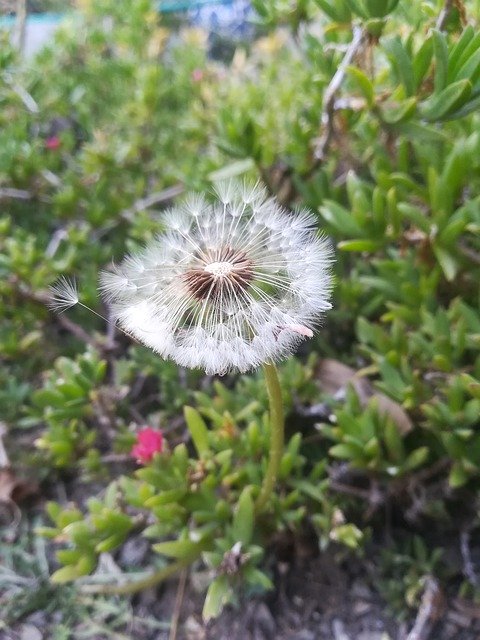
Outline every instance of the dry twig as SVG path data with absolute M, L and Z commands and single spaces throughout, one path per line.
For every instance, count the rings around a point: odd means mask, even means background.
M 414 625 L 407 637 L 406 640 L 428 640 L 434 624 L 439 620 L 443 612 L 444 599 L 437 580 L 431 576 L 427 576 L 425 584 L 425 590 L 422 599 Z
M 17 0 L 16 7 L 16 14 L 17 18 L 15 28 L 15 37 L 16 45 L 20 53 L 22 54 L 25 46 L 26 32 L 27 8 L 27 0 Z
M 119 212 L 118 217 L 121 220 L 130 224 L 132 223 L 136 214 L 155 205 L 165 203 L 182 194 L 185 186 L 179 183 L 158 192 L 153 193 L 137 200 L 129 207 Z M 95 242 L 99 240 L 112 230 L 118 223 L 118 218 L 110 221 L 94 233 Z
M 323 101 L 323 106 L 321 118 L 321 124 L 323 128 L 323 132 L 317 142 L 314 152 L 314 159 L 317 165 L 324 161 L 334 134 L 334 123 L 335 101 L 336 95 L 345 79 L 346 71 L 362 45 L 364 40 L 364 29 L 358 25 L 353 28 L 353 36 L 351 42 L 346 51 L 344 57 L 332 79 L 324 92 Z
M 480 582 L 470 553 L 470 532 L 467 530 L 463 530 L 460 535 L 460 546 L 463 563 L 463 573 L 473 586 L 477 588 L 480 586 Z
M 77 338 L 82 341 L 91 346 L 102 353 L 107 354 L 115 347 L 112 342 L 103 343 L 89 335 L 82 327 L 71 320 L 63 314 L 55 314 L 55 317 L 59 324 Z M 35 292 L 29 289 L 13 278 L 11 283 L 15 288 L 16 292 L 23 298 L 43 305 L 48 307 L 50 299 L 47 293 L 41 292 Z
M 169 636 L 169 640 L 176 640 L 178 631 L 178 626 L 181 609 L 184 596 L 187 577 L 188 572 L 186 568 L 180 573 L 179 582 L 177 592 L 175 600 Z
M 0 191 L 0 200 L 5 199 L 31 200 L 34 196 L 30 191 L 13 188 L 2 188 Z
M 439 16 L 436 25 L 436 29 L 441 31 L 445 30 L 451 12 L 454 7 L 459 11 L 460 17 L 461 22 L 465 25 L 467 22 L 466 10 L 464 4 L 462 0 L 445 0 L 444 6 Z
M 155 205 L 167 202 L 182 194 L 184 190 L 184 186 L 181 184 L 177 184 L 158 192 L 153 193 L 143 198 L 139 199 L 130 207 L 124 210 L 119 214 L 121 218 L 131 223 L 136 213 L 137 213 Z

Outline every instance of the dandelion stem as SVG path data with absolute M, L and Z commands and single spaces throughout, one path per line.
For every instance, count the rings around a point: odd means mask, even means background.
M 277 480 L 284 447 L 284 416 L 282 396 L 277 370 L 274 364 L 265 364 L 263 367 L 265 375 L 270 407 L 270 444 L 268 465 L 259 496 L 258 497 L 255 506 L 257 513 L 262 511 L 267 503 L 274 489 Z

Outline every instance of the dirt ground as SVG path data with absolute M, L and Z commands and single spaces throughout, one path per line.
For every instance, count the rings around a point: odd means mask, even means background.
M 442 593 L 434 579 L 426 586 L 420 607 L 407 620 L 399 621 L 388 610 L 381 594 L 372 583 L 372 575 L 368 560 L 346 560 L 340 564 L 327 552 L 315 558 L 299 558 L 293 563 L 275 561 L 276 591 L 266 596 L 245 599 L 238 607 L 228 607 L 218 620 L 205 624 L 201 618 L 202 596 L 202 582 L 208 578 L 203 574 L 184 575 L 158 588 L 143 592 L 132 599 L 130 620 L 122 626 L 105 623 L 105 631 L 94 632 L 91 626 L 80 621 L 69 629 L 70 635 L 57 635 L 56 624 L 64 627 L 66 620 L 61 620 L 58 612 L 36 610 L 24 616 L 9 628 L 0 631 L 0 640 L 56 640 L 61 638 L 103 640 L 111 639 L 122 640 L 225 640 L 480 640 L 480 609 L 457 599 L 452 599 Z M 142 621 L 148 618 L 165 621 L 165 629 L 146 629 Z M 110 607 L 123 606 L 126 600 L 122 596 L 123 604 L 119 598 L 110 598 Z

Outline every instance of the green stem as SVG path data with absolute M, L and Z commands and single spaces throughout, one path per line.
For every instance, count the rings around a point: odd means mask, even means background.
M 145 589 L 151 588 L 162 582 L 171 576 L 174 575 L 194 562 L 199 557 L 205 548 L 205 544 L 201 544 L 195 551 L 140 580 L 132 581 L 119 585 L 110 584 L 106 585 L 85 585 L 80 589 L 85 593 L 91 593 L 107 595 L 128 595 L 133 594 Z
M 262 511 L 269 499 L 274 489 L 277 480 L 284 447 L 284 416 L 282 396 L 277 370 L 274 364 L 266 364 L 263 368 L 264 370 L 269 400 L 270 410 L 270 444 L 268 465 L 259 496 L 258 497 L 255 506 L 257 513 Z

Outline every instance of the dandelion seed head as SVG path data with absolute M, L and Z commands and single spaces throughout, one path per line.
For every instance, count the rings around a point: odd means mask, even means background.
M 77 286 L 75 280 L 64 277 L 61 277 L 55 284 L 50 287 L 50 298 L 47 304 L 50 309 L 58 313 L 61 313 L 78 304 L 79 300 Z
M 330 306 L 332 250 L 327 239 L 319 236 L 314 226 L 315 216 L 303 209 L 292 213 L 283 208 L 260 186 L 229 182 L 216 187 L 216 202 L 210 204 L 203 196 L 192 195 L 181 205 L 170 210 L 164 220 L 165 230 L 141 251 L 125 258 L 121 264 L 101 274 L 100 289 L 105 299 L 112 304 L 112 309 L 122 329 L 162 355 L 186 367 L 199 367 L 211 374 L 222 374 L 230 370 L 246 371 L 264 363 L 282 359 L 292 352 L 302 340 L 311 337 L 320 317 Z

